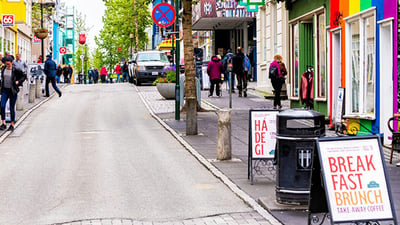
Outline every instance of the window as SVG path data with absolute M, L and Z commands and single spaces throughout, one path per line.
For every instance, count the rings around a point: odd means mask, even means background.
M 346 106 L 346 114 L 354 115 L 369 118 L 375 118 L 375 87 L 376 83 L 375 46 L 375 14 L 362 15 L 346 23 L 346 30 L 348 30 L 349 34 L 346 38 L 346 43 L 350 49 L 347 53 L 349 68 L 346 78 L 347 95 L 349 100 Z
M 294 97 L 298 97 L 299 95 L 299 44 L 299 27 L 298 23 L 291 25 L 291 34 L 292 38 L 291 39 L 292 43 L 291 54 L 291 59 L 290 63 L 291 63 L 291 83 L 291 96 Z
M 326 47 L 325 26 L 325 16 L 324 14 L 320 14 L 316 16 L 317 20 L 317 67 L 316 82 L 317 88 L 316 92 L 318 98 L 325 98 L 326 96 L 326 76 L 327 72 L 326 65 Z

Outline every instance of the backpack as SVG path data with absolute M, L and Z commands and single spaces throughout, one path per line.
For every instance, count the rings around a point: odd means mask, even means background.
M 269 77 L 270 79 L 275 80 L 279 79 L 279 75 L 278 68 L 275 66 L 271 66 L 269 72 Z

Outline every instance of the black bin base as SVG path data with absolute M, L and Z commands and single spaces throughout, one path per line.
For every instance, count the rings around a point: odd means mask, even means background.
M 276 201 L 281 204 L 300 205 L 308 205 L 309 199 L 309 193 L 290 193 L 282 191 L 276 190 Z

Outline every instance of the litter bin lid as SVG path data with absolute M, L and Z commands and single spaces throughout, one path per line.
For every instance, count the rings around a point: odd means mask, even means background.
M 288 109 L 280 112 L 277 116 L 280 117 L 284 117 L 293 119 L 296 118 L 309 118 L 324 117 L 324 115 L 318 112 L 311 110 L 302 109 L 298 108 L 300 109 Z

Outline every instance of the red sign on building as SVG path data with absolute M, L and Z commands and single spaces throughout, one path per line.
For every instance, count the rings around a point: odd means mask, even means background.
M 65 47 L 60 47 L 60 51 L 59 49 L 60 54 L 66 54 L 67 50 L 67 48 Z
M 3 14 L 2 17 L 2 23 L 3 27 L 14 27 L 15 23 L 15 18 L 14 14 Z

